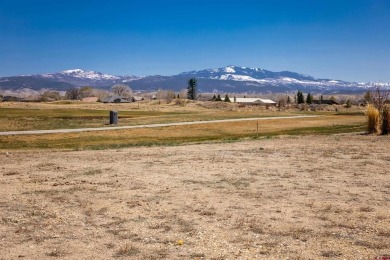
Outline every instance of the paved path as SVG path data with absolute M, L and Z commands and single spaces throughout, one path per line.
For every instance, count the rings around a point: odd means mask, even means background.
M 0 132 L 0 136 L 19 135 L 46 134 L 61 133 L 87 132 L 90 131 L 97 131 L 120 130 L 125 129 L 148 128 L 155 128 L 160 127 L 179 126 L 185 125 L 204 124 L 217 123 L 232 122 L 247 121 L 270 120 L 280 119 L 303 118 L 308 118 L 319 117 L 314 115 L 315 116 L 295 116 L 273 117 L 250 118 L 230 119 L 219 120 L 203 121 L 181 122 L 175 123 L 153 124 L 144 125 L 122 126 L 115 126 L 95 128 L 89 128 L 67 129 L 41 130 L 21 131 L 14 131 Z

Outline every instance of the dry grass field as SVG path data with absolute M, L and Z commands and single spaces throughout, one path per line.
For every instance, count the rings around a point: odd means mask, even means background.
M 267 109 L 263 107 L 240 107 L 235 104 L 220 102 L 191 102 L 182 107 L 174 104 L 159 104 L 154 101 L 140 104 L 113 104 L 66 102 L 42 103 L 0 103 L 0 131 L 79 128 L 107 126 L 109 110 L 119 110 L 119 126 L 179 122 L 204 121 L 223 119 L 229 119 L 288 116 L 301 115 L 319 115 L 315 118 L 268 120 L 259 122 L 259 131 L 257 135 L 257 121 L 204 124 L 146 129 L 118 130 L 99 132 L 90 132 L 67 134 L 58 134 L 27 136 L 0 136 L 0 150 L 29 149 L 103 149 L 135 146 L 174 145 L 186 143 L 217 142 L 223 142 L 255 137 L 266 138 L 277 135 L 328 134 L 351 132 L 361 132 L 365 130 L 366 121 L 362 108 L 354 109 L 344 109 L 340 107 L 329 106 L 328 111 L 302 111 L 298 109 L 289 109 L 285 111 L 280 111 L 276 108 Z
M 94 127 L 105 127 L 109 122 L 109 111 L 112 110 L 118 111 L 120 125 L 133 125 L 196 121 L 206 121 L 224 119 L 284 116 L 315 114 L 334 114 L 336 109 L 340 112 L 355 113 L 363 114 L 364 108 L 351 109 L 346 109 L 342 106 L 336 107 L 330 106 L 321 113 L 313 111 L 302 111 L 298 109 L 289 109 L 281 111 L 274 107 L 267 109 L 261 106 L 255 106 L 241 107 L 235 103 L 215 102 L 189 102 L 182 106 L 173 103 L 166 104 L 155 101 L 144 101 L 139 103 L 119 104 L 87 103 L 81 102 L 60 101 L 62 102 L 36 103 L 14 102 L 0 102 L 0 131 L 9 131 L 47 129 L 64 129 Z
M 147 101 L 139 103 L 109 104 L 62 101 L 60 102 L 38 103 L 12 102 L 0 102 L 0 131 L 34 130 L 41 129 L 66 129 L 92 127 L 105 127 L 109 122 L 109 111 L 112 110 L 118 111 L 120 125 L 132 125 L 165 123 L 191 121 L 239 118 L 254 117 L 286 116 L 290 115 L 303 114 L 299 111 L 277 111 L 277 109 L 266 109 L 263 107 L 256 107 L 240 108 L 235 104 L 220 102 L 190 102 L 184 106 L 180 106 L 173 104 L 159 104 L 158 101 Z
M 122 116 L 120 123 L 127 125 L 150 123 L 310 114 L 321 115 L 314 118 L 268 120 L 259 122 L 259 137 L 256 132 L 257 122 L 252 121 L 96 132 L 40 135 L 0 136 L 0 259 L 250 259 L 370 259 L 390 253 L 390 140 L 388 136 L 362 135 L 367 121 L 360 110 L 354 111 L 331 107 L 325 112 L 290 110 L 285 112 L 257 107 L 240 108 L 231 104 L 191 103 L 181 106 L 161 104 L 87 104 L 60 102 L 56 103 L 0 103 L 0 120 L 2 131 L 46 128 L 104 126 L 108 110 L 118 110 Z
M 390 139 L 386 136 L 374 136 L 355 134 L 335 135 L 281 136 L 257 140 L 246 140 L 229 143 L 142 147 L 95 151 L 0 151 L 0 259 L 193 259 L 373 259 L 379 255 L 390 254 Z

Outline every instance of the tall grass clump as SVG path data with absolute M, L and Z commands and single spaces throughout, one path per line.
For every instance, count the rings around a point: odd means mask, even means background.
M 368 133 L 379 133 L 379 129 L 380 129 L 379 125 L 380 121 L 380 113 L 378 109 L 374 106 L 370 104 L 369 103 L 367 111 L 368 123 Z
M 388 105 L 384 107 L 382 114 L 382 134 L 384 135 L 388 135 L 390 131 L 390 105 L 389 107 Z

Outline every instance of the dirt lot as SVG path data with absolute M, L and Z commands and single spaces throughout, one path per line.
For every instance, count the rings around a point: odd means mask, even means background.
M 97 259 L 120 258 L 145 259 L 318 259 L 326 258 L 347 259 L 373 259 L 379 255 L 390 254 L 390 137 L 349 134 L 328 136 L 279 137 L 230 143 L 190 145 L 167 147 L 136 147 L 117 150 L 60 152 L 46 151 L 23 152 L 13 151 L 0 152 L 0 259 Z

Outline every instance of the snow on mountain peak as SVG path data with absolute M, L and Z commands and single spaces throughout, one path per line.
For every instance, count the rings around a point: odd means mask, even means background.
M 224 68 L 224 71 L 228 73 L 235 73 L 236 71 L 234 68 L 234 66 L 228 66 Z
M 63 74 L 74 77 L 81 78 L 97 80 L 112 80 L 121 79 L 117 76 L 116 76 L 108 74 L 104 74 L 99 72 L 93 71 L 85 71 L 81 69 L 73 69 L 69 70 L 66 70 L 61 72 L 61 74 Z
M 80 73 L 85 72 L 81 69 L 75 69 L 71 70 L 66 70 L 61 72 L 61 73 L 68 74 Z

